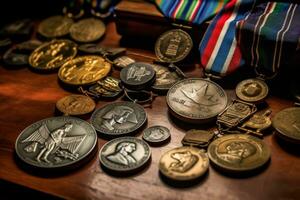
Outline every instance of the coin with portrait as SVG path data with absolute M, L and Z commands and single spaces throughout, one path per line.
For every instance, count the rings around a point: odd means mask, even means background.
M 147 115 L 143 107 L 137 104 L 130 102 L 114 102 L 116 103 L 111 103 L 104 106 L 94 111 L 91 118 L 91 123 L 100 134 L 114 137 L 118 137 L 134 133 L 144 125 L 147 119 Z
M 71 18 L 64 16 L 56 15 L 58 16 L 52 16 L 43 20 L 39 25 L 38 28 L 38 33 L 45 37 L 50 38 L 61 37 L 66 35 L 70 33 L 69 32 L 71 27 L 74 22 Z
M 196 179 L 202 176 L 208 169 L 209 164 L 209 160 L 207 156 L 204 152 L 197 148 L 184 146 L 185 147 L 179 147 L 171 150 L 163 154 L 159 162 L 159 169 L 162 174 L 167 177 L 175 180 L 182 181 L 187 181 Z
M 101 79 L 107 76 L 111 69 L 111 64 L 104 59 L 103 57 L 97 56 L 82 56 L 71 60 L 63 64 L 58 73 L 58 76 L 61 81 L 66 84 L 75 86 L 82 85 L 89 85 L 95 83 Z
M 189 54 L 191 50 L 193 45 L 193 41 L 188 33 L 180 29 L 174 29 L 166 32 L 161 35 L 156 42 L 155 47 L 155 53 L 158 59 L 163 62 L 174 63 L 178 62 L 184 59 Z
M 150 148 L 148 144 L 142 140 L 134 137 L 120 137 L 122 138 L 117 138 L 110 141 L 104 145 L 101 149 L 99 153 L 99 157 L 101 165 L 107 169 L 120 172 L 130 172 L 141 169 L 149 160 L 151 156 L 151 152 Z
M 60 99 L 56 104 L 56 108 L 62 113 L 66 115 L 70 115 L 72 116 L 88 114 L 94 110 L 96 105 L 94 101 L 90 97 L 83 95 L 69 95 Z
M 32 52 L 29 58 L 29 63 L 32 68 L 39 70 L 44 70 L 44 71 L 56 69 L 60 67 L 66 62 L 70 60 L 76 56 L 77 52 L 77 45 L 73 42 L 69 40 L 53 40 L 50 42 L 44 43 Z
M 167 128 L 163 126 L 152 126 L 143 131 L 143 139 L 147 142 L 152 145 L 159 145 L 164 143 L 168 141 L 169 141 L 170 137 L 171 137 L 170 130 Z
M 239 83 L 236 88 L 236 94 L 238 97 L 240 99 L 244 101 L 251 102 L 259 102 L 266 98 L 268 94 L 268 90 L 269 90 L 267 85 L 264 81 L 257 79 L 248 79 Z
M 215 140 L 209 145 L 208 150 L 208 155 L 211 161 L 215 166 L 221 170 L 228 172 L 240 172 L 238 173 L 254 170 L 263 166 L 269 161 L 271 152 L 269 148 L 262 140 L 255 137 L 249 135 L 235 134 L 231 134 L 219 138 Z
M 16 153 L 21 160 L 31 166 L 47 169 L 55 169 L 68 167 L 76 164 L 76 165 L 87 159 L 87 158 L 93 151 L 96 147 L 97 141 L 97 135 L 95 129 L 90 124 L 83 120 L 72 117 L 52 117 L 34 123 L 23 130 L 16 140 L 15 147 Z
M 70 29 L 70 34 L 72 38 L 73 39 L 78 42 L 93 42 L 99 39 L 104 35 L 105 31 L 106 30 L 105 25 L 100 19 L 92 18 L 87 18 L 79 21 L 72 25 Z

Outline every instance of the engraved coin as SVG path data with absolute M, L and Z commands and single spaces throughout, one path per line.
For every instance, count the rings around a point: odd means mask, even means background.
M 94 111 L 91 118 L 91 122 L 92 124 L 98 132 L 104 135 L 113 136 L 120 136 L 127 135 L 136 131 L 144 125 L 147 119 L 146 113 L 143 107 L 137 104 L 130 102 L 117 102 L 115 103 L 107 104 L 107 105 Z
M 41 70 L 51 70 L 56 69 L 60 67 L 66 62 L 70 60 L 76 56 L 77 52 L 77 45 L 73 42 L 69 40 L 53 40 L 53 41 L 45 43 L 36 49 L 32 52 L 29 58 L 29 63 L 34 69 Z
M 94 101 L 94 100 L 87 96 L 83 95 L 70 95 L 62 98 L 56 103 L 56 107 L 60 112 L 65 114 L 66 115 L 76 116 L 77 115 L 82 115 L 87 114 L 91 112 L 95 109 L 96 105 Z
M 258 79 L 248 79 L 239 83 L 236 88 L 236 94 L 238 97 L 240 99 L 244 101 L 251 102 L 259 102 L 266 98 L 268 94 L 268 87 L 266 83 L 265 82 Z
M 92 153 L 96 146 L 97 142 L 97 135 L 95 129 L 87 122 L 77 118 L 71 117 L 53 117 L 51 118 L 44 119 L 33 124 L 24 129 L 18 137 L 15 144 L 15 149 L 18 156 L 21 160 L 30 165 L 36 167 L 48 169 L 52 168 L 61 168 L 81 163 L 86 159 L 88 155 Z
M 166 142 L 170 139 L 171 136 L 170 131 L 169 129 L 163 126 L 154 126 L 147 128 L 143 133 L 143 139 L 147 142 L 152 145 L 160 145 Z
M 73 39 L 78 42 L 93 42 L 99 39 L 104 35 L 105 31 L 106 30 L 105 25 L 101 20 L 93 18 L 86 18 L 88 19 L 83 19 L 76 23 L 71 26 L 70 30 L 70 34 Z
M 70 30 L 71 27 L 74 22 L 71 18 L 63 16 L 53 16 L 44 20 L 39 24 L 38 29 L 38 33 L 45 37 L 50 38 L 61 37 L 66 35 L 69 34 Z
M 276 134 L 282 138 L 295 143 L 300 143 L 300 108 L 298 107 L 290 107 L 292 108 L 287 108 L 277 113 L 272 119 L 272 125 L 276 130 Z
M 227 135 L 222 137 L 215 140 L 209 145 L 208 150 L 208 155 L 212 163 L 217 167 L 227 172 L 244 172 L 253 170 L 263 166 L 270 158 L 270 149 L 262 140 L 252 136 L 243 134 L 233 134 Z
M 175 180 L 182 181 L 187 181 L 196 179 L 203 175 L 208 169 L 209 164 L 209 160 L 207 156 L 204 152 L 199 149 L 192 147 L 180 147 L 171 150 L 163 154 L 159 162 L 159 169 L 162 174 L 167 177 Z
M 167 67 L 166 67 L 159 65 L 153 64 L 152 66 L 156 73 L 156 79 L 152 87 L 154 91 L 161 92 L 166 92 L 170 89 L 173 84 L 183 79 L 183 77 L 175 71 L 169 71 L 171 70 Z
M 192 48 L 193 44 L 193 42 L 189 34 L 182 30 L 178 29 L 174 29 L 166 32 L 161 35 L 156 42 L 155 47 L 155 53 L 157 57 L 160 61 L 171 63 L 172 63 L 178 62 L 184 59 L 190 52 Z
M 150 86 L 154 83 L 156 74 L 154 70 L 150 64 L 141 62 L 136 62 L 131 64 L 127 67 L 122 69 L 120 73 L 120 78 L 124 86 L 129 89 L 136 90 L 141 90 L 145 89 L 149 86 Z
M 87 85 L 92 84 L 107 76 L 111 69 L 111 64 L 108 62 L 103 58 L 99 56 L 82 56 L 71 60 L 63 64 L 58 73 L 58 76 L 61 81 L 67 84 L 72 85 Z
M 151 156 L 151 152 L 150 148 L 148 144 L 142 140 L 134 137 L 120 137 L 122 138 L 117 138 L 110 141 L 103 146 L 100 151 L 99 155 L 100 163 L 106 168 L 115 171 L 121 172 L 125 172 L 134 171 L 142 168 L 149 160 Z
M 178 82 L 173 85 L 168 92 L 166 99 L 167 100 L 167 104 L 171 113 L 172 114 L 179 119 L 191 123 L 200 123 L 206 122 L 213 119 L 226 108 L 228 100 L 225 91 L 217 84 L 211 81 L 205 79 L 197 78 L 190 78 Z

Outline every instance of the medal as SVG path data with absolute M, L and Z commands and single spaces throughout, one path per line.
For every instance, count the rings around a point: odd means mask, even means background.
M 195 147 L 202 148 L 206 149 L 210 143 L 214 138 L 215 135 L 214 132 L 211 131 L 199 130 L 192 129 L 187 132 L 182 140 L 182 144 L 185 146 L 191 146 Z
M 80 95 L 71 95 L 61 98 L 56 104 L 56 108 L 59 112 L 65 114 L 63 115 L 75 116 L 79 116 L 84 115 L 90 113 L 95 109 L 96 105 L 94 101 L 90 98 L 88 96 Z
M 198 178 L 207 172 L 209 165 L 209 160 L 206 154 L 202 151 L 196 148 L 190 147 L 180 147 L 171 150 L 163 154 L 159 162 L 159 171 L 165 176 L 173 180 L 180 181 L 189 181 L 194 180 Z
M 70 60 L 76 56 L 77 52 L 77 45 L 73 42 L 69 40 L 53 40 L 53 41 L 45 43 L 36 49 L 32 52 L 29 58 L 29 63 L 32 68 L 38 70 L 47 71 L 56 69 L 60 67 L 66 62 Z
M 105 25 L 101 20 L 93 18 L 86 18 L 88 19 L 83 19 L 77 22 L 71 26 L 70 31 L 71 38 L 78 42 L 86 43 L 91 42 L 97 41 L 98 40 L 104 35 L 105 31 L 106 30 Z
M 143 168 L 147 164 L 150 159 L 151 155 L 151 150 L 148 144 L 142 140 L 134 137 L 120 137 L 122 138 L 117 138 L 110 141 L 105 144 L 101 149 L 99 153 L 99 157 L 101 165 L 106 169 L 110 170 L 114 172 L 124 173 L 128 174 L 130 172 L 136 172 Z
M 190 123 L 204 123 L 213 120 L 220 113 L 226 108 L 228 101 L 227 96 L 225 92 L 220 86 L 213 82 L 205 79 L 197 78 L 190 78 L 178 82 L 173 85 L 168 92 L 166 99 L 167 100 L 167 104 L 172 115 L 181 120 Z
M 153 84 L 155 80 L 156 74 L 154 70 L 150 64 L 140 62 L 136 62 L 131 64 L 127 67 L 122 69 L 120 73 L 120 78 L 122 82 L 122 83 L 126 88 L 131 89 L 136 91 L 138 90 L 142 90 L 147 88 Z
M 117 57 L 117 58 L 113 60 L 114 67 L 115 66 L 122 69 L 123 68 L 124 68 L 135 62 L 135 60 L 127 56 L 119 56 L 121 57 Z
M 193 44 L 193 42 L 189 34 L 184 31 L 180 29 L 174 29 L 166 32 L 161 35 L 156 42 L 155 47 L 155 53 L 159 61 L 170 63 L 175 63 L 183 60 L 190 52 L 192 48 Z
M 118 137 L 126 135 L 133 134 L 137 131 L 144 125 L 147 120 L 147 115 L 143 107 L 137 104 L 130 102 L 117 102 L 115 103 L 110 103 L 105 106 L 94 111 L 91 118 L 91 123 L 95 128 L 102 136 L 113 137 Z
M 61 81 L 66 84 L 74 86 L 80 86 L 93 84 L 100 80 L 101 79 L 107 76 L 111 69 L 111 64 L 105 61 L 105 59 L 99 56 L 82 56 L 74 59 L 70 60 L 63 65 L 60 69 L 58 73 L 58 76 Z
M 152 146 L 159 146 L 169 141 L 171 137 L 170 130 L 167 128 L 163 126 L 152 126 L 143 131 L 143 136 L 142 136 L 144 140 Z
M 15 143 L 15 148 L 17 156 L 24 162 L 33 167 L 48 169 L 60 169 L 80 164 L 85 161 L 97 146 L 97 135 L 94 128 L 87 122 L 77 118 L 69 117 L 52 117 L 37 122 L 29 126 L 21 132 Z
M 243 173 L 251 171 L 259 168 L 266 164 L 270 157 L 270 149 L 262 140 L 252 136 L 248 135 L 235 134 L 231 134 L 219 138 L 215 140 L 209 145 L 208 150 L 208 155 L 211 162 L 219 169 L 226 172 L 237 173 Z
M 38 30 L 37 30 L 39 34 L 47 38 L 52 38 L 61 37 L 66 35 L 69 34 L 70 30 L 70 28 L 74 22 L 71 18 L 63 16 L 58 16 L 60 15 L 56 16 L 53 16 L 46 19 L 41 22 L 38 27 Z

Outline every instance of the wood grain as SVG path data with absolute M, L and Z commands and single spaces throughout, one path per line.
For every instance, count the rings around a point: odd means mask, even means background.
M 11 70 L 0 67 L 0 166 L 0 179 L 4 180 L 59 197 L 69 199 L 159 199 L 163 200 L 198 199 L 245 199 L 300 199 L 300 162 L 299 155 L 288 150 L 276 140 L 271 131 L 264 139 L 272 150 L 272 157 L 270 165 L 263 171 L 256 175 L 245 178 L 234 178 L 223 175 L 210 166 L 208 174 L 196 185 L 185 188 L 176 188 L 163 182 L 158 173 L 158 162 L 162 154 L 172 148 L 179 146 L 187 128 L 179 125 L 170 119 L 164 96 L 157 97 L 153 103 L 152 108 L 147 108 L 148 118 L 148 126 L 157 125 L 163 125 L 170 129 L 172 137 L 170 143 L 162 147 L 152 148 L 152 162 L 148 167 L 138 174 L 128 177 L 114 177 L 107 174 L 100 167 L 97 154 L 86 164 L 76 170 L 62 175 L 45 177 L 35 175 L 23 170 L 16 162 L 14 158 L 14 146 L 17 136 L 24 128 L 38 120 L 53 116 L 56 101 L 71 92 L 63 90 L 57 82 L 57 74 L 37 74 L 26 68 Z M 106 46 L 120 46 L 121 37 L 116 32 L 115 24 L 111 21 L 108 25 L 106 37 L 99 43 Z M 281 97 L 269 96 L 267 102 L 273 111 L 272 115 L 286 107 L 292 106 L 293 102 Z M 129 51 L 148 56 L 132 56 L 138 60 L 150 62 L 153 55 L 152 50 L 143 50 L 126 45 Z M 201 70 L 199 65 L 188 66 L 180 65 L 190 77 L 201 77 Z M 98 151 L 106 141 L 98 138 Z M 226 88 L 229 95 L 234 96 L 232 89 L 222 84 Z M 99 101 L 96 107 L 100 107 L 110 102 Z M 118 76 L 119 72 L 114 69 L 113 76 Z M 236 83 L 235 78 L 226 82 Z M 136 137 L 142 137 L 140 132 Z

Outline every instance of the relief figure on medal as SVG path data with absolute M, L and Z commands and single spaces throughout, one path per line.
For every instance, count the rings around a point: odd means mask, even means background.
M 134 81 L 141 81 L 141 79 L 145 76 L 147 76 L 151 75 L 151 72 L 146 69 L 147 68 L 143 66 L 139 67 L 135 66 L 130 68 L 129 69 L 127 73 L 127 80 L 132 79 L 134 79 Z
M 78 97 L 70 97 L 69 101 L 64 102 L 64 105 L 63 103 L 66 113 L 72 113 L 84 110 L 86 110 L 86 106 L 85 102 L 84 102 Z
M 137 162 L 136 158 L 135 158 L 131 155 L 135 150 L 136 152 L 136 144 L 132 142 L 121 142 L 116 145 L 115 152 L 106 156 L 107 159 L 112 162 L 118 164 L 126 166 L 128 166 L 132 164 L 136 164 Z
M 62 162 L 61 158 L 65 159 L 76 160 L 80 154 L 76 153 L 87 135 L 69 136 L 68 137 L 68 133 L 70 133 L 73 127 L 73 123 L 66 123 L 58 128 L 54 130 L 50 131 L 45 123 L 42 125 L 28 137 L 21 142 L 24 143 L 31 143 L 23 149 L 28 153 L 33 153 L 37 152 L 37 156 L 35 157 L 36 161 L 41 162 L 49 163 L 50 164 L 55 164 L 52 162 Z M 49 156 L 54 154 L 56 155 L 53 159 L 49 160 Z
M 124 125 L 131 127 L 135 126 L 138 122 L 136 114 L 135 114 L 133 109 L 127 106 L 117 106 L 106 113 L 102 118 L 104 119 L 101 126 L 102 127 L 106 129 L 113 130 L 118 129 L 119 126 Z
M 169 71 L 166 69 L 158 69 L 160 70 L 156 71 L 156 76 L 155 85 L 162 85 L 175 83 L 177 81 L 177 77 Z
M 189 151 L 185 151 L 181 152 L 176 152 L 171 154 L 171 158 L 175 160 L 172 162 L 171 163 L 169 167 L 170 170 L 180 173 L 184 173 L 188 171 L 198 162 L 199 158 L 191 152 Z
M 163 138 L 164 136 L 164 131 L 162 129 L 158 128 L 157 129 L 151 130 L 151 132 L 148 137 L 150 140 L 159 140 Z
M 216 153 L 219 158 L 227 162 L 234 164 L 240 164 L 242 163 L 244 159 L 246 159 L 255 154 L 257 150 L 256 150 L 255 146 L 250 143 L 246 142 L 239 142 L 233 141 L 235 142 L 230 142 L 230 143 L 226 145 L 225 149 L 221 151 L 217 151 Z
M 242 91 L 242 93 L 246 96 L 255 97 L 253 96 L 257 96 L 262 92 L 262 88 L 258 83 L 252 82 L 254 83 L 250 83 L 246 85 L 245 85 Z
M 181 37 L 177 34 L 175 35 L 174 36 L 174 37 L 170 39 L 168 47 L 165 54 L 169 56 L 176 56 L 178 51 L 181 40 Z

